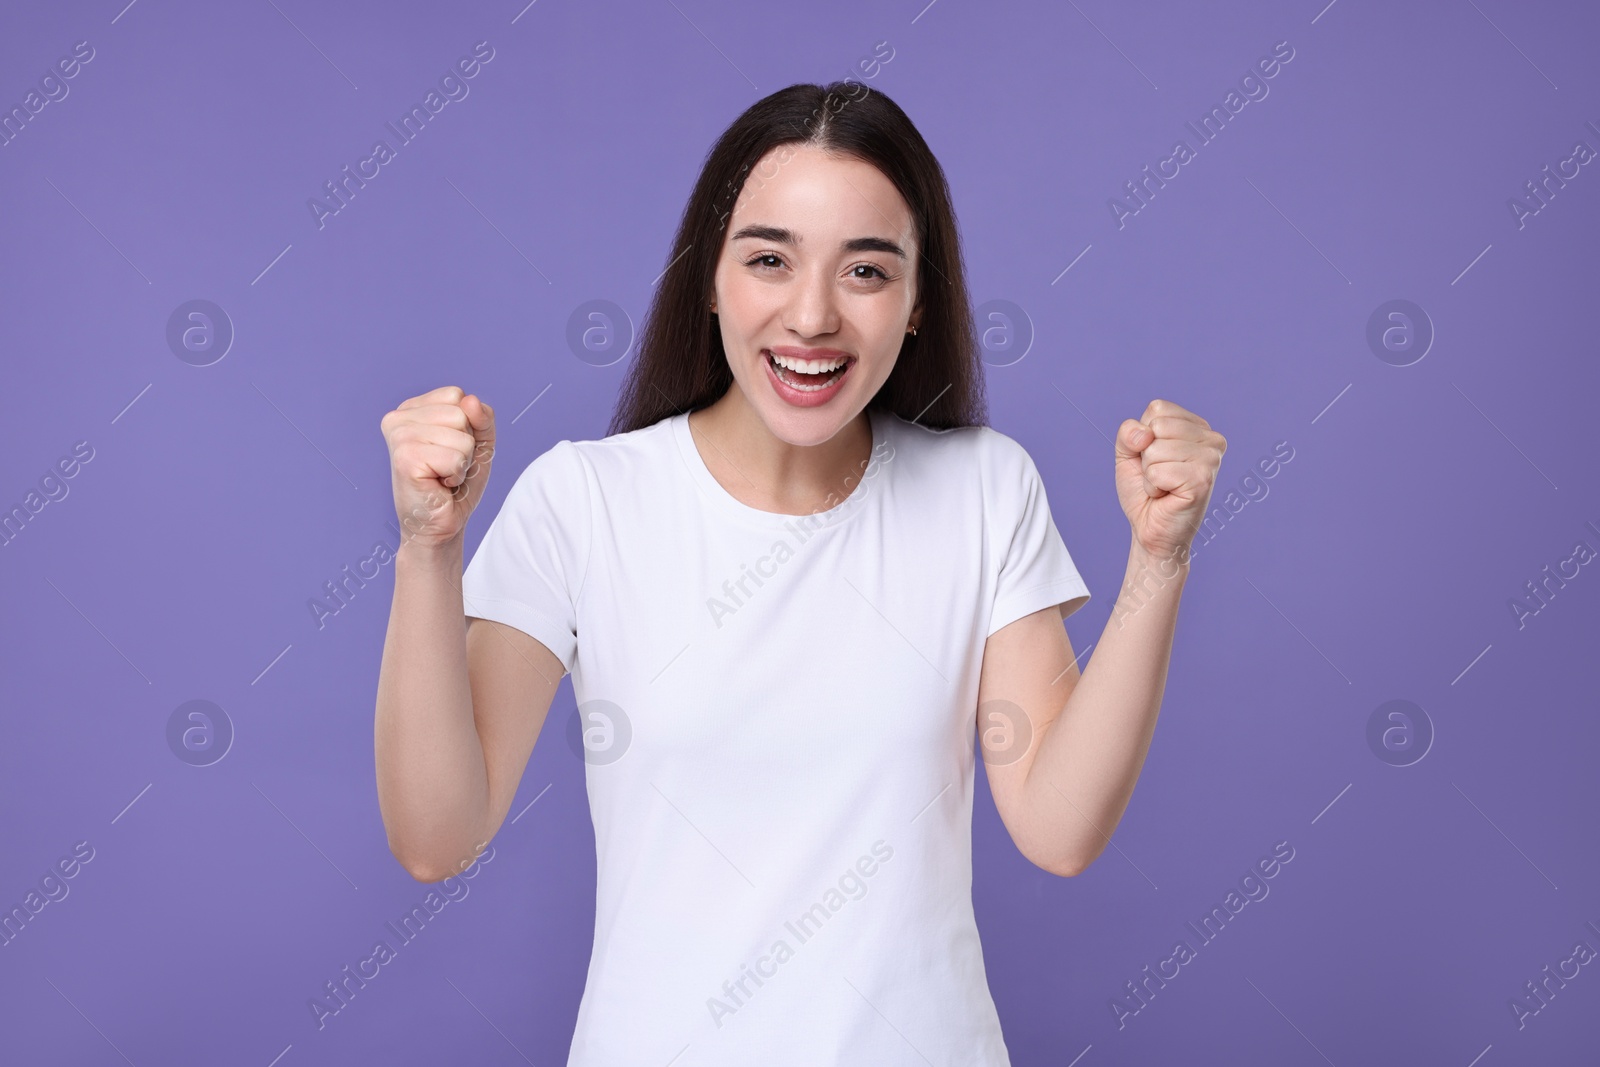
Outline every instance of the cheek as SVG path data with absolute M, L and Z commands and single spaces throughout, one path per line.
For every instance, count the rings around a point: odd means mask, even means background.
M 869 391 L 875 394 L 891 374 L 898 360 L 898 353 L 891 352 L 876 361 L 870 369 L 866 384 L 870 387 Z M 855 370 L 863 369 L 859 364 Z

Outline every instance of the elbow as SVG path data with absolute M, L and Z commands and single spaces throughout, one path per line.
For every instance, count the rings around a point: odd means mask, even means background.
M 442 871 L 437 864 L 430 862 L 427 858 L 415 855 L 409 850 L 398 847 L 392 839 L 389 843 L 391 853 L 404 870 L 417 881 L 423 883 L 437 883 L 450 873 L 446 870 Z
M 413 864 L 402 864 L 408 873 L 418 882 L 426 884 L 433 884 L 442 881 L 447 875 L 430 866 Z
M 485 839 L 482 843 L 471 849 L 464 849 L 457 854 L 462 857 L 455 862 L 440 861 L 438 857 L 418 854 L 415 850 L 399 847 L 391 840 L 390 851 L 400 865 L 418 882 L 428 884 L 438 883 L 454 875 L 473 876 L 470 868 L 482 858 L 489 842 Z
M 417 859 L 407 857 L 397 853 L 395 857 L 405 871 L 417 881 L 423 883 L 434 883 L 442 880 L 442 876 L 433 865 Z
M 1052 855 L 1040 858 L 1030 857 L 1036 866 L 1059 877 L 1076 877 L 1085 871 L 1098 857 L 1098 853 L 1091 855 L 1084 855 L 1058 851 Z
M 1052 874 L 1063 878 L 1074 877 L 1081 873 L 1087 865 L 1070 862 L 1057 861 L 1050 863 L 1036 863 L 1036 865 Z

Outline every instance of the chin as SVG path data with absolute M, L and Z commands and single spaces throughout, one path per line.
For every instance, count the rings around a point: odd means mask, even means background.
M 772 435 L 794 446 L 807 447 L 823 444 L 834 437 L 859 414 L 846 397 L 840 396 L 824 407 L 812 409 L 797 409 L 775 398 L 766 398 L 764 403 L 756 406 L 757 412 Z

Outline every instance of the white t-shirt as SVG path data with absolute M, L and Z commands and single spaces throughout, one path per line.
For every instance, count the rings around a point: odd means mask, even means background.
M 585 735 L 587 789 L 597 848 L 596 932 L 568 1067 L 873 1064 L 1005 1067 L 1010 1063 L 987 981 L 971 900 L 971 834 L 978 684 L 985 639 L 1009 622 L 1054 604 L 1076 612 L 1090 596 L 1052 519 L 1039 473 L 1021 444 L 986 426 L 935 432 L 887 412 L 869 408 L 874 444 L 862 481 L 833 509 L 803 517 L 764 512 L 739 502 L 711 476 L 682 415 L 597 441 L 561 441 L 522 470 L 463 574 L 465 614 L 505 622 L 544 643 L 570 672 Z

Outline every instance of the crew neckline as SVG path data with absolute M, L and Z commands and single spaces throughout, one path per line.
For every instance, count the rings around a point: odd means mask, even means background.
M 889 421 L 882 410 L 867 408 L 872 439 L 868 463 L 860 479 L 845 498 L 830 509 L 804 514 L 768 512 L 751 506 L 737 499 L 718 482 L 707 466 L 688 425 L 688 413 L 676 414 L 671 420 L 674 437 L 687 472 L 704 497 L 725 514 L 749 523 L 769 528 L 784 528 L 804 520 L 811 520 L 806 524 L 819 530 L 837 526 L 860 510 L 862 502 L 872 492 L 872 484 L 883 471 L 879 453 L 889 434 Z

